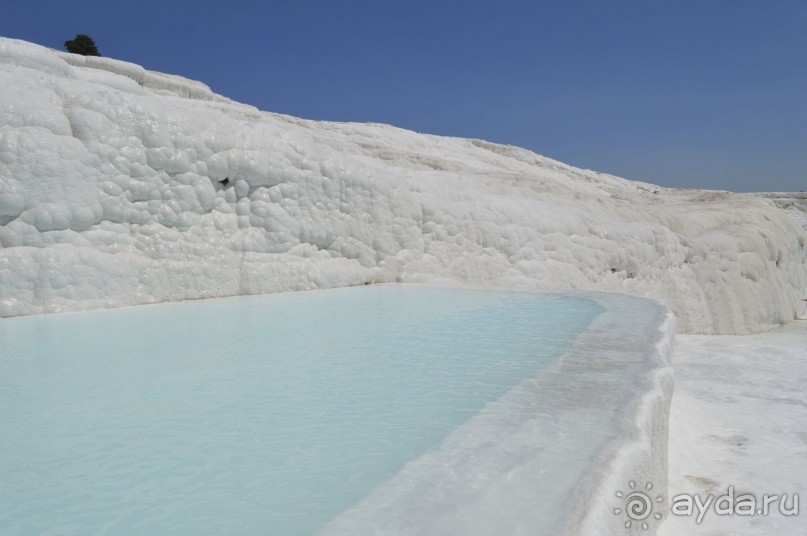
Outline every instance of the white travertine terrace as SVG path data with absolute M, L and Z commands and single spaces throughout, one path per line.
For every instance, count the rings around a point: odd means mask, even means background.
M 221 98 L 202 84 L 111 59 L 79 57 L 16 40 L 0 39 L 0 312 L 0 317 L 191 299 L 384 282 L 454 282 L 516 288 L 564 288 L 614 291 L 656 299 L 675 311 L 680 331 L 695 333 L 750 333 L 789 321 L 801 313 L 807 282 L 807 233 L 769 200 L 722 192 L 667 189 L 568 166 L 522 149 L 474 140 L 423 135 L 384 125 L 307 121 L 265 112 Z

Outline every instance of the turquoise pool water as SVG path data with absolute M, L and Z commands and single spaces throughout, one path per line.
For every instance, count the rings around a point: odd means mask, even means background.
M 224 299 L 0 320 L 0 525 L 5 535 L 56 534 L 308 535 L 442 441 L 449 433 L 524 379 L 553 363 L 603 309 L 591 300 L 560 294 L 540 294 L 396 286 L 368 287 Z

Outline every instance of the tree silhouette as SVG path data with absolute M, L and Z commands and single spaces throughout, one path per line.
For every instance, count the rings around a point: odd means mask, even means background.
M 97 49 L 95 44 L 92 38 L 85 34 L 77 34 L 74 39 L 66 41 L 64 44 L 68 52 L 86 56 L 101 56 Z

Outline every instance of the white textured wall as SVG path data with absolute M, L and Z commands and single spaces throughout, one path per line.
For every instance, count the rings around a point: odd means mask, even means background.
M 782 193 L 778 192 L 756 193 L 751 195 L 764 198 L 769 199 L 778 207 L 784 210 L 792 217 L 807 231 L 807 192 L 802 191 L 800 192 L 794 192 Z
M 262 112 L 215 95 L 205 85 L 110 59 L 88 60 L 23 42 L 0 38 L 0 316 L 8 316 L 176 300 L 359 284 L 371 281 L 457 281 L 500 286 L 591 289 L 623 292 L 659 299 L 676 313 L 681 331 L 734 334 L 760 330 L 800 315 L 807 286 L 807 232 L 766 199 L 717 192 L 670 190 L 567 166 L 522 149 L 479 141 L 422 135 L 384 125 L 313 122 Z

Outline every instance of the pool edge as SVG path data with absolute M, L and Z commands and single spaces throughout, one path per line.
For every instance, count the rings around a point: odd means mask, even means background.
M 669 503 L 668 491 L 668 443 L 670 406 L 674 388 L 674 377 L 672 359 L 676 330 L 676 319 L 674 313 L 661 303 L 654 300 L 615 293 L 611 296 L 620 296 L 654 302 L 664 314 L 657 326 L 657 339 L 648 358 L 655 366 L 646 374 L 647 389 L 636 394 L 623 417 L 620 436 L 610 443 L 598 461 L 598 468 L 589 480 L 563 533 L 567 536 L 583 536 L 629 534 L 637 533 L 653 536 L 663 520 Z M 617 497 L 617 492 L 627 495 L 632 492 L 631 483 L 635 484 L 635 489 L 654 501 L 647 520 L 648 528 L 644 530 L 641 520 L 633 522 L 625 513 L 625 498 Z M 654 512 L 663 516 L 660 520 L 653 519 Z M 632 521 L 632 527 L 626 527 L 627 521 Z M 655 502 L 660 496 L 661 502 Z M 651 484 L 649 491 L 646 484 Z

